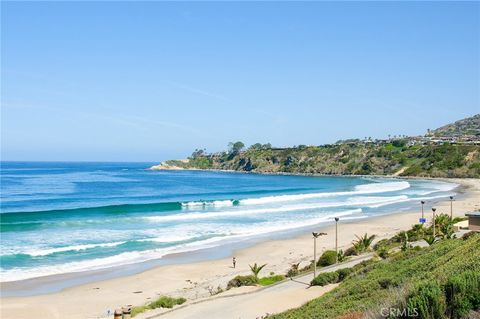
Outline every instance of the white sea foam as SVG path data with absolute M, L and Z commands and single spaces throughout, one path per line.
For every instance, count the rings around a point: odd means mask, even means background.
M 215 201 L 198 201 L 186 202 L 182 203 L 182 208 L 189 208 L 208 207 L 212 206 L 217 207 L 224 207 L 233 206 L 233 201 L 231 200 L 217 200 Z
M 395 181 L 397 182 L 374 183 L 359 185 L 355 186 L 355 194 L 376 193 L 381 193 L 394 191 L 398 191 L 409 188 L 410 187 L 410 183 L 406 181 Z
M 294 201 L 338 196 L 381 193 L 403 190 L 409 188 L 410 184 L 405 181 L 396 182 L 374 183 L 356 186 L 353 191 L 335 192 L 314 193 L 287 195 L 270 196 L 257 198 L 243 199 L 238 202 L 242 205 L 253 205 L 273 203 L 277 202 Z
M 237 242 L 242 239 L 251 238 L 252 236 L 275 232 L 282 231 L 311 226 L 330 220 L 334 217 L 348 216 L 357 213 L 362 213 L 361 209 L 350 210 L 328 214 L 323 216 L 300 221 L 296 220 L 269 225 L 257 225 L 236 233 L 226 234 L 195 242 L 183 244 L 165 248 L 142 251 L 125 252 L 114 256 L 61 264 L 50 266 L 43 266 L 35 268 L 17 268 L 6 270 L 0 268 L 0 282 L 7 282 L 59 274 L 103 269 L 116 266 L 132 264 L 160 258 L 168 254 L 193 251 L 201 249 L 217 247 L 224 242 L 233 241 Z
M 399 196 L 381 197 L 351 197 L 343 201 L 333 202 L 324 202 L 305 204 L 289 205 L 277 207 L 273 207 L 252 209 L 241 209 L 225 211 L 199 212 L 201 211 L 177 214 L 170 215 L 152 216 L 142 217 L 146 220 L 153 222 L 164 222 L 171 221 L 192 220 L 203 219 L 223 217 L 242 216 L 261 214 L 276 213 L 317 209 L 326 208 L 356 206 L 361 206 L 376 207 L 369 205 L 383 204 L 391 204 L 403 201 L 408 200 L 408 197 L 404 195 Z
M 94 248 L 103 247 L 114 247 L 126 243 L 124 242 L 113 242 L 111 243 L 88 244 L 81 245 L 77 245 L 61 247 L 56 248 L 40 249 L 36 249 L 26 250 L 22 252 L 16 252 L 17 254 L 21 253 L 36 257 L 41 256 L 45 256 L 50 255 L 55 253 L 73 251 L 80 251 Z
M 152 242 L 167 243 L 171 243 L 184 241 L 192 239 L 199 236 L 191 236 L 173 235 L 164 235 L 166 236 L 161 236 L 148 238 L 136 240 L 139 242 Z
M 432 185 L 437 191 L 441 191 L 445 192 L 450 191 L 454 189 L 460 185 L 455 183 L 439 182 L 438 181 L 429 185 Z

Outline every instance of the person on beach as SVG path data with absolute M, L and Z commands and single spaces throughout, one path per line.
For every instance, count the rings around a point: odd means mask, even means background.
M 232 260 L 233 268 L 237 267 L 236 266 L 236 259 L 234 256 Z

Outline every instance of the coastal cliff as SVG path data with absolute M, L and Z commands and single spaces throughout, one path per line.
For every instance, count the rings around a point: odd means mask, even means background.
M 359 139 L 346 140 L 319 146 L 307 146 L 303 145 L 285 148 L 276 148 L 268 144 L 255 144 L 246 149 L 241 142 L 231 143 L 228 151 L 210 154 L 202 150 L 196 150 L 187 160 L 168 160 L 150 169 L 193 169 L 226 170 L 265 173 L 319 174 L 332 175 L 384 175 L 434 177 L 480 177 L 480 115 L 476 115 L 470 118 L 464 119 L 436 130 L 430 131 L 424 136 L 410 137 L 405 136 L 389 138 L 385 140 Z

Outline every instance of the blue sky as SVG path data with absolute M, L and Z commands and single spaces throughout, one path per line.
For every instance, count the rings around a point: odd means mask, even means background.
M 352 137 L 385 137 L 389 134 L 422 134 L 427 130 L 480 112 L 479 2 L 354 2 L 248 3 L 70 2 L 2 2 L 2 62 L 1 124 L 3 160 L 159 161 L 170 158 L 183 158 L 199 146 L 211 151 L 223 150 L 229 141 L 242 140 L 247 144 L 269 142 L 275 145 L 321 144 Z

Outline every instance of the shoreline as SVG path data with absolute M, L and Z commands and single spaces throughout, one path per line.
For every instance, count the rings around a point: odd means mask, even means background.
M 248 264 L 256 263 L 267 263 L 263 276 L 270 272 L 285 273 L 292 263 L 302 261 L 302 267 L 312 259 L 311 240 L 309 233 L 292 238 L 267 240 L 256 243 L 252 246 L 232 251 L 238 262 L 236 269 L 231 268 L 231 256 L 196 262 L 159 266 L 135 274 L 79 285 L 54 293 L 22 297 L 1 297 L 1 318 L 30 318 L 34 308 L 37 318 L 95 318 L 106 316 L 107 310 L 113 310 L 123 305 L 140 305 L 161 295 L 180 296 L 186 297 L 190 302 L 211 296 L 207 288 L 225 287 L 227 281 L 236 275 L 249 273 Z M 373 218 L 344 221 L 339 224 L 339 249 L 344 249 L 348 247 L 356 234 L 360 235 L 366 232 L 379 235 L 377 240 L 388 237 L 401 230 L 409 228 L 417 220 L 419 212 L 406 211 L 394 213 Z M 435 178 L 435 180 L 444 180 L 461 184 L 456 190 L 458 196 L 454 204 L 454 216 L 463 216 L 464 212 L 480 208 L 480 179 L 447 179 Z M 329 224 L 318 227 L 329 234 L 319 241 L 318 251 L 320 255 L 322 250 L 333 247 L 333 224 Z M 442 200 L 436 204 L 437 212 L 449 213 L 450 202 Z M 429 206 L 426 206 L 426 214 L 429 218 Z
M 185 168 L 177 166 L 173 166 L 161 167 L 161 163 L 144 169 L 151 171 L 189 171 L 212 172 L 234 173 L 243 174 L 273 175 L 286 176 L 299 176 L 322 177 L 344 177 L 346 178 L 351 177 L 374 178 L 384 178 L 407 179 L 419 179 L 430 180 L 451 181 L 456 179 L 459 180 L 478 180 L 478 177 L 440 177 L 424 176 L 410 175 L 406 176 L 391 174 L 378 175 L 376 174 L 370 174 L 366 175 L 362 174 L 345 174 L 339 175 L 333 174 L 311 173 L 289 172 L 269 172 L 247 171 L 234 170 L 220 169 L 211 169 L 189 168 Z
M 8 298 L 13 297 L 26 297 L 59 292 L 72 287 L 137 274 L 153 268 L 169 265 L 193 263 L 224 258 L 231 256 L 237 251 L 251 247 L 267 241 L 280 240 L 286 240 L 298 237 L 305 233 L 309 233 L 319 228 L 325 228 L 333 223 L 333 216 L 314 225 L 308 225 L 298 226 L 292 229 L 287 229 L 253 235 L 248 237 L 243 237 L 235 239 L 226 238 L 221 240 L 217 245 L 169 252 L 160 257 L 103 268 L 50 274 L 22 279 L 0 282 L 2 289 L 3 296 Z M 352 213 L 342 217 L 343 221 L 354 221 L 364 219 L 378 218 L 392 213 L 381 211 L 375 214 Z M 444 179 L 431 179 L 457 185 L 452 191 L 462 194 L 465 187 L 461 182 Z M 397 214 L 412 209 L 412 204 L 408 204 L 407 207 L 395 207 Z M 401 178 L 391 177 L 395 180 L 402 180 Z M 390 180 L 381 177 L 380 180 Z M 421 181 L 427 179 L 415 178 Z M 436 197 L 433 201 L 439 201 Z

